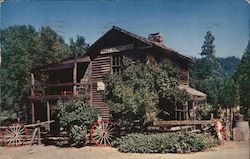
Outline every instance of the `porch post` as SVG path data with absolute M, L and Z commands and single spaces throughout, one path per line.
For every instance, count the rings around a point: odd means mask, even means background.
M 76 89 L 77 75 L 77 64 L 75 61 L 73 71 L 73 84 L 74 82 L 73 89 L 73 94 L 76 95 Z
M 32 123 L 35 123 L 35 110 L 33 101 L 31 101 L 31 105 L 32 113 L 31 111 L 32 115 Z
M 50 106 L 49 101 L 46 102 L 47 108 L 47 121 L 50 121 Z M 48 131 L 50 131 L 50 125 L 49 123 L 47 129 L 48 127 Z
M 186 120 L 189 120 L 189 114 L 188 105 L 188 101 L 186 101 L 186 106 L 185 104 L 186 112 Z
M 34 93 L 34 86 L 35 80 L 34 79 L 34 75 L 35 74 L 31 73 L 31 96 L 32 98 L 35 94 Z M 32 123 L 35 123 L 35 112 L 34 103 L 31 98 L 31 109 L 32 119 Z

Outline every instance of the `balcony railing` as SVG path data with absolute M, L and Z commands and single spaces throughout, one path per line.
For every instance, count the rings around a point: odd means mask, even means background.
M 46 97 L 56 98 L 58 97 L 63 98 L 67 96 L 80 95 L 80 94 L 83 95 L 88 96 L 90 95 L 91 85 L 88 83 L 73 83 L 67 82 L 69 83 L 63 83 L 49 84 L 45 84 L 42 88 L 44 89 L 41 89 L 41 85 L 40 87 L 39 85 L 40 89 L 36 89 L 39 87 L 35 85 L 32 87 L 33 95 L 30 97 L 34 98 L 37 98 L 45 96 Z M 74 94 L 73 89 L 74 85 L 76 87 L 76 91 Z

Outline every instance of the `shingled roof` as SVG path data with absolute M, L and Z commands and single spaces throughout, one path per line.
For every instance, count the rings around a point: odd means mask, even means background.
M 172 55 L 176 56 L 180 58 L 188 61 L 189 62 L 193 62 L 191 58 L 184 55 L 183 55 L 177 51 L 171 48 L 167 47 L 166 46 L 156 42 L 150 41 L 150 40 L 146 38 L 133 33 L 123 29 L 116 26 L 113 26 L 112 29 L 111 29 L 107 32 L 92 45 L 91 45 L 89 49 L 87 50 L 86 55 L 90 55 L 93 48 L 97 45 L 113 31 L 118 31 L 127 35 L 138 40 L 147 44 L 151 46 L 153 46 L 172 53 Z

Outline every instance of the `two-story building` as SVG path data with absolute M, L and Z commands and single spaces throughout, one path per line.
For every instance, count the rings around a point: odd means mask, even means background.
M 41 121 L 54 119 L 50 105 L 56 104 L 57 100 L 62 99 L 68 99 L 74 95 L 83 94 L 88 98 L 92 106 L 100 111 L 100 116 L 103 118 L 110 118 L 109 107 L 107 104 L 103 95 L 103 91 L 105 90 L 104 79 L 106 75 L 122 73 L 122 60 L 124 56 L 131 58 L 134 60 L 150 64 L 155 63 L 166 63 L 178 68 L 181 72 L 179 79 L 180 87 L 178 88 L 186 90 L 190 97 L 189 101 L 187 101 L 187 105 L 182 108 L 175 109 L 175 119 L 182 120 L 187 120 L 193 118 L 192 112 L 198 102 L 205 101 L 207 97 L 206 94 L 189 87 L 189 72 L 188 68 L 190 63 L 192 63 L 192 59 L 179 53 L 173 49 L 169 48 L 164 45 L 164 38 L 161 33 L 150 34 L 147 38 L 142 37 L 115 26 L 107 32 L 92 45 L 89 48 L 84 56 L 78 56 L 69 58 L 38 68 L 34 68 L 31 76 L 32 82 L 31 97 L 32 121 L 41 120 Z M 38 83 L 41 84 L 35 75 L 37 71 L 42 71 L 47 76 L 47 80 L 42 85 L 42 91 L 37 91 Z

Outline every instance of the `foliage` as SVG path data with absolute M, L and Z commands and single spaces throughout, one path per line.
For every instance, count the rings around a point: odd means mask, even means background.
M 202 50 L 201 54 L 202 56 L 204 55 L 209 57 L 214 55 L 215 51 L 215 45 L 213 43 L 215 39 L 211 32 L 209 31 L 207 31 L 207 33 L 205 37 L 205 40 L 202 46 Z
M 235 106 L 239 105 L 239 98 L 238 85 L 232 77 L 224 76 L 220 83 L 218 99 L 218 104 L 221 105 L 222 108 L 226 108 L 237 107 Z
M 240 63 L 240 59 L 234 56 L 230 56 L 230 57 L 221 58 L 223 57 L 217 58 L 219 62 L 221 65 L 222 70 L 222 74 L 228 76 L 233 76 L 236 70 L 236 69 Z
M 106 97 L 111 108 L 111 112 L 115 120 L 129 122 L 133 122 L 135 119 L 143 123 L 153 121 L 156 116 L 160 115 L 166 118 L 170 117 L 171 113 L 175 106 L 179 104 L 183 104 L 185 100 L 185 93 L 181 91 L 177 88 L 178 84 L 178 72 L 171 67 L 166 65 L 159 66 L 155 65 L 148 65 L 137 62 L 134 62 L 130 59 L 124 59 L 123 64 L 123 71 L 122 75 L 118 75 L 110 76 L 106 79 L 106 84 L 107 88 L 106 93 Z
M 83 55 L 86 51 L 89 46 L 89 44 L 87 44 L 85 38 L 82 36 L 77 35 L 75 42 L 73 38 L 70 38 L 70 43 L 69 47 L 73 55 L 77 56 L 78 55 Z
M 248 114 L 247 113 L 250 107 L 250 87 L 249 83 L 250 79 L 250 41 L 248 41 L 248 44 L 243 56 L 242 57 L 241 62 L 238 68 L 237 69 L 235 76 L 237 83 L 238 81 L 239 87 L 240 103 L 241 109 L 241 113 L 243 113 L 247 118 Z
M 208 95 L 208 102 L 214 105 L 217 105 L 219 100 L 218 98 L 220 93 L 219 90 L 220 86 L 220 82 L 222 78 L 221 72 L 221 68 L 219 63 L 217 59 L 216 59 L 214 55 L 209 55 L 211 56 L 206 56 L 200 59 L 194 59 L 194 62 L 192 66 L 191 65 L 190 77 L 191 75 L 190 81 L 192 86 Z
M 12 26 L 8 28 L 0 30 L 1 36 L 1 42 L 2 62 L 0 70 L 1 76 L 1 111 L 8 111 L 10 117 L 14 112 L 20 117 L 25 117 L 30 102 L 28 98 L 30 94 L 30 76 L 31 68 L 54 62 L 64 57 L 68 56 L 69 52 L 66 45 L 63 40 L 58 34 L 48 27 L 43 27 L 37 32 L 34 27 L 21 25 L 22 26 Z
M 198 105 L 197 109 L 196 110 L 197 118 L 203 120 L 207 120 L 211 118 L 211 113 L 213 113 L 215 111 L 212 105 L 207 103 L 203 104 Z
M 177 153 L 192 152 L 201 151 L 216 145 L 218 143 L 216 139 L 209 135 L 199 134 L 189 134 L 169 133 L 158 133 L 154 134 L 129 134 L 120 138 L 116 139 L 112 144 L 113 146 L 118 148 L 119 151 L 124 152 L 150 153 Z
M 219 59 L 215 57 L 215 48 L 213 44 L 214 38 L 210 32 L 206 35 L 204 44 L 202 47 L 202 51 L 201 55 L 203 55 L 202 58 L 193 60 L 195 61 L 191 68 L 191 85 L 201 91 L 207 94 L 208 96 L 208 103 L 212 105 L 215 112 L 216 113 L 219 107 L 233 107 L 237 105 L 238 101 L 237 85 L 233 79 L 229 76 L 223 75 L 222 67 L 218 60 L 223 61 L 225 62 L 223 63 L 222 63 L 224 68 L 226 67 L 225 63 L 227 63 L 224 61 L 235 60 L 236 62 L 235 57 L 234 57 L 226 59 L 219 58 Z M 230 67 L 232 72 L 233 72 L 232 67 Z
M 89 104 L 86 99 L 85 99 L 81 97 L 73 97 L 72 99 L 65 101 L 58 101 L 57 105 L 55 107 L 58 112 L 58 116 L 61 127 L 65 128 L 69 133 L 70 139 L 69 143 L 78 145 L 82 145 L 85 144 L 86 140 L 85 136 L 82 134 L 86 133 L 85 134 L 89 131 L 91 126 L 97 119 L 97 114 Z
M 81 126 L 75 125 L 73 126 L 71 126 L 69 130 L 69 136 L 70 140 L 71 141 L 67 142 L 73 146 L 82 146 L 86 144 L 87 139 L 85 135 L 86 133 L 85 134 L 86 129 Z

